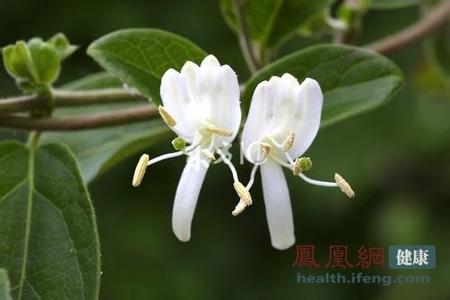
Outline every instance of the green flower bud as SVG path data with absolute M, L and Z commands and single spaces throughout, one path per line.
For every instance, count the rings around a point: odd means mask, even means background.
M 15 79 L 18 86 L 24 93 L 45 93 L 49 91 L 51 86 L 59 76 L 62 61 L 75 51 L 77 47 L 70 44 L 66 37 L 62 34 L 57 34 L 47 41 L 37 38 L 33 38 L 27 43 L 19 40 L 16 44 L 7 46 L 2 49 L 3 61 L 6 69 L 11 76 Z
M 11 45 L 7 46 L 2 49 L 3 59 L 4 64 L 5 68 L 10 75 L 16 79 L 34 81 L 35 77 L 35 73 L 33 69 L 33 65 L 30 53 L 28 47 L 24 41 L 18 41 L 15 45 Z
M 35 82 L 39 84 L 52 84 L 58 77 L 60 70 L 60 60 L 58 56 L 57 52 L 53 46 L 45 42 L 40 39 L 32 39 L 27 44 L 31 57 L 36 75 Z
M 179 151 L 184 149 L 186 146 L 186 141 L 180 137 L 178 137 L 173 140 L 172 139 L 172 144 L 175 150 Z
M 66 36 L 62 33 L 58 33 L 52 37 L 47 41 L 47 43 L 53 46 L 57 53 L 60 60 L 61 61 L 62 61 L 68 57 L 76 51 L 78 47 L 74 45 L 71 45 L 69 41 Z

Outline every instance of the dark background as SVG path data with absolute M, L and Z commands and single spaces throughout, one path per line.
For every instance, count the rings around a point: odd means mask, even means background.
M 434 244 L 437 248 L 437 268 L 431 271 L 411 272 L 372 268 L 366 273 L 401 275 L 428 274 L 432 276 L 432 284 L 398 285 L 384 287 L 377 285 L 302 285 L 296 283 L 296 273 L 320 273 L 326 269 L 312 271 L 290 267 L 295 257 L 294 249 L 279 252 L 270 246 L 259 180 L 252 190 L 255 204 L 240 217 L 231 217 L 236 200 L 227 168 L 221 164 L 210 169 L 202 191 L 193 224 L 191 242 L 180 243 L 172 233 L 170 225 L 171 209 L 176 186 L 184 163 L 183 159 L 168 161 L 151 167 L 140 189 L 131 189 L 130 180 L 138 155 L 122 163 L 95 181 L 90 187 L 97 215 L 103 256 L 101 299 L 219 299 L 224 298 L 247 299 L 401 299 L 450 299 L 450 251 L 449 229 L 450 221 L 450 91 L 441 85 L 436 69 L 428 61 L 421 44 L 390 57 L 405 71 L 406 83 L 400 93 L 386 106 L 376 111 L 358 116 L 322 130 L 307 154 L 316 163 L 310 175 L 315 178 L 328 179 L 337 171 L 350 181 L 357 194 L 356 199 L 350 200 L 336 190 L 314 187 L 288 175 L 298 244 L 315 244 L 317 260 L 326 263 L 329 245 L 338 244 L 349 245 L 351 261 L 355 260 L 359 246 L 387 248 L 391 244 Z M 0 12 L 0 46 L 37 36 L 46 38 L 57 32 L 64 32 L 72 42 L 82 47 L 65 65 L 60 84 L 100 69 L 83 53 L 90 42 L 105 34 L 121 28 L 154 27 L 169 30 L 187 37 L 234 68 L 243 82 L 248 75 L 234 36 L 223 22 L 217 1 L 101 1 L 3 0 Z M 419 18 L 418 9 L 414 7 L 387 11 L 372 11 L 365 16 L 363 30 L 357 41 L 360 45 L 395 31 Z M 17 94 L 12 81 L 3 71 L 0 75 L 0 95 Z M 282 49 L 283 54 L 320 40 L 295 39 Z M 170 143 L 146 150 L 154 155 L 170 152 Z M 247 166 L 239 168 L 242 174 L 250 174 Z

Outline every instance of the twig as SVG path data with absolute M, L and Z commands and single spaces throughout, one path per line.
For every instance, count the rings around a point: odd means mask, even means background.
M 57 90 L 53 90 L 53 98 L 56 105 L 61 107 L 66 106 L 71 106 L 91 104 L 108 103 L 112 102 L 125 101 L 145 99 L 142 95 L 130 92 L 125 89 L 107 89 L 84 91 Z
M 123 89 L 103 89 L 101 90 L 80 91 L 52 90 L 53 105 L 56 107 L 75 106 L 91 104 L 106 103 L 122 101 L 131 101 L 140 99 L 144 99 L 144 97 L 140 95 L 131 93 Z M 38 95 L 27 95 L 29 96 L 9 97 L 11 98 L 0 99 L 0 114 L 6 113 L 28 111 L 31 109 L 45 105 L 46 98 Z
M 235 12 L 239 28 L 241 29 L 238 34 L 239 41 L 240 47 L 243 53 L 246 62 L 248 66 L 251 73 L 255 73 L 259 68 L 259 64 L 254 52 L 254 51 L 250 35 L 250 31 L 244 9 L 245 4 L 245 0 L 235 0 L 234 3 L 235 8 Z
M 0 126 L 4 127 L 40 131 L 67 131 L 89 129 L 118 125 L 134 122 L 145 121 L 158 116 L 158 111 L 149 105 L 147 105 L 113 112 L 97 113 L 86 116 L 61 118 L 32 118 L 16 115 L 8 115 L 0 117 Z
M 418 22 L 388 37 L 367 45 L 367 47 L 377 52 L 384 54 L 392 53 L 420 40 L 429 34 L 435 29 L 447 21 L 450 14 L 450 0 L 444 0 L 443 2 L 431 10 Z

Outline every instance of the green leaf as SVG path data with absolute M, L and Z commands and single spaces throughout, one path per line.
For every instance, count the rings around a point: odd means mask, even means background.
M 10 293 L 10 284 L 7 272 L 5 269 L 0 269 L 0 299 L 5 300 L 12 300 Z
M 145 96 L 150 98 L 156 102 L 160 102 L 159 90 L 161 77 L 169 68 L 180 69 L 187 60 L 199 63 L 206 54 L 205 52 L 191 42 L 186 39 L 171 33 L 164 31 L 152 29 L 130 29 L 117 31 L 107 35 L 93 42 L 88 49 L 88 54 L 110 73 L 137 90 Z
M 346 46 L 320 45 L 304 49 L 287 56 L 265 67 L 252 77 L 247 83 L 243 98 L 243 105 L 248 109 L 253 92 L 258 83 L 269 78 L 274 75 L 280 76 L 284 73 L 290 73 L 300 81 L 307 77 L 313 78 L 319 82 L 324 93 L 324 103 L 322 115 L 322 126 L 328 125 L 366 111 L 371 110 L 387 102 L 399 89 L 404 81 L 401 71 L 388 59 L 373 52 L 359 48 Z
M 368 0 L 370 9 L 394 9 L 417 5 L 421 3 L 421 0 Z
M 249 28 L 251 38 L 258 43 L 262 47 L 274 48 L 290 36 L 296 33 L 301 26 L 318 13 L 329 5 L 331 1 L 327 0 L 246 0 L 244 10 Z M 235 0 L 221 0 L 221 9 L 225 19 L 232 29 L 237 31 L 239 27 L 237 24 L 234 6 Z
M 142 151 L 167 137 L 169 132 L 167 126 L 158 119 L 119 126 L 73 132 L 69 134 L 63 133 L 44 133 L 41 139 L 44 142 L 61 142 L 69 146 L 76 156 L 79 163 L 83 179 L 87 183 L 91 181 L 95 178 L 126 158 Z M 82 90 L 108 88 L 120 87 L 122 84 L 117 78 L 105 73 L 92 75 L 65 86 L 64 89 L 75 90 Z M 117 109 L 129 108 L 136 104 L 126 103 L 128 104 L 114 104 L 100 105 L 78 108 L 67 108 L 56 111 L 56 115 L 64 115 L 85 114 L 97 111 L 107 111 Z
M 12 287 L 12 294 L 15 299 L 97 299 L 99 290 L 99 246 L 94 211 L 87 191 L 81 179 L 75 159 L 67 147 L 57 144 L 50 144 L 33 149 L 29 149 L 21 144 L 13 142 L 0 143 L 0 220 L 0 267 L 8 269 Z

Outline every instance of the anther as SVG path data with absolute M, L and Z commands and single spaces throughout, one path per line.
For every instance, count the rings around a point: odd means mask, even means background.
M 203 149 L 201 152 L 210 160 L 215 160 L 216 158 L 214 154 L 209 150 L 207 149 Z
M 243 200 L 240 200 L 233 211 L 232 210 L 232 215 L 235 216 L 236 216 L 243 212 L 246 207 L 247 206 Z
M 260 148 L 261 152 L 265 155 L 269 155 L 271 151 L 272 147 L 270 144 L 262 142 L 261 144 L 260 142 Z
M 233 185 L 238 195 L 242 200 L 246 206 L 248 206 L 252 204 L 252 199 L 250 194 L 244 185 L 238 181 L 235 181 Z
M 135 169 L 134 176 L 133 174 L 132 184 L 134 187 L 138 187 L 141 183 L 146 171 L 147 165 L 149 161 L 149 155 L 145 154 L 143 154 L 140 158 Z
M 163 106 L 159 105 L 158 107 L 158 111 L 163 120 L 169 127 L 173 127 L 177 125 L 176 121 Z
M 356 197 L 354 192 L 349 184 L 343 177 L 336 173 L 335 176 L 335 181 L 337 185 L 341 190 L 344 193 L 350 198 Z
M 284 152 L 288 152 L 292 147 L 294 142 L 295 136 L 295 134 L 292 130 L 287 137 L 286 135 L 286 137 L 282 144 L 282 148 Z
M 233 133 L 230 131 L 216 127 L 213 125 L 209 125 L 205 128 L 205 132 L 206 131 L 210 133 L 225 137 L 228 137 L 232 135 Z

